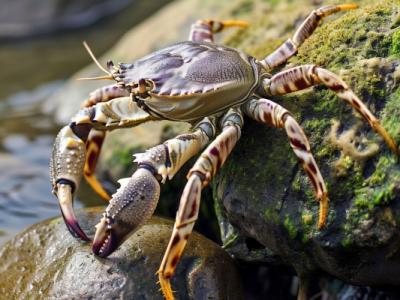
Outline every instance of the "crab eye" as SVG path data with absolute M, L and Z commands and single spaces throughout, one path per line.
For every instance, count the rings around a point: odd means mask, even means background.
M 107 65 L 107 69 L 109 70 L 113 68 L 114 66 L 114 64 L 112 60 L 108 60 L 106 64 Z

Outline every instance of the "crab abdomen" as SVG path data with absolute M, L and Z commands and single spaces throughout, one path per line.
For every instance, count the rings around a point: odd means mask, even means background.
M 216 113 L 234 105 L 243 102 L 254 89 L 258 82 L 259 72 L 255 59 L 241 52 L 231 48 L 208 43 L 182 42 L 154 53 L 139 60 L 131 65 L 125 65 L 124 80 L 125 85 L 143 79 L 147 79 L 152 81 L 154 85 L 149 93 L 151 97 L 145 100 L 145 104 L 150 110 L 166 119 L 185 121 L 195 120 Z

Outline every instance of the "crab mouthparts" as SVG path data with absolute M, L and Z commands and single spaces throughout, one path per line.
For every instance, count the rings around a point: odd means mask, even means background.
M 72 201 L 72 190 L 70 185 L 64 184 L 59 184 L 57 194 L 57 196 L 64 221 L 68 229 L 73 236 L 80 239 L 84 241 L 90 241 L 90 240 L 81 228 L 78 223 L 73 210 Z

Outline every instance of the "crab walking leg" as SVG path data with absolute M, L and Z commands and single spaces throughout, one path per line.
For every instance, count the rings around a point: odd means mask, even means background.
M 381 125 L 378 120 L 370 111 L 363 102 L 359 99 L 342 79 L 335 74 L 327 70 L 314 65 L 303 65 L 280 72 L 275 75 L 270 79 L 264 79 L 264 88 L 268 95 L 282 95 L 304 89 L 319 84 L 323 84 L 336 93 L 338 97 L 344 100 L 348 103 L 363 116 L 363 117 L 376 132 L 381 135 L 384 140 L 393 152 L 399 156 L 399 152 L 396 143 L 393 139 Z
M 90 107 L 95 105 L 98 103 L 102 102 L 106 102 L 113 99 L 121 97 L 125 97 L 129 96 L 129 92 L 125 89 L 122 88 L 116 84 L 113 84 L 105 86 L 99 88 L 95 90 L 90 93 L 88 99 L 85 100 L 81 105 L 81 109 Z
M 123 127 L 132 127 L 144 122 L 155 119 L 140 108 L 128 97 L 118 98 L 105 102 L 98 103 L 94 106 L 80 110 L 76 116 L 72 118 L 71 123 L 63 128 L 61 130 L 57 136 L 53 149 L 52 157 L 50 163 L 50 174 L 53 192 L 58 198 L 61 210 L 67 227 L 73 235 L 86 241 L 89 239 L 79 226 L 73 211 L 73 197 L 79 185 L 83 173 L 86 155 L 86 149 L 85 145 L 90 131 L 93 128 L 101 130 L 110 130 Z
M 158 272 L 160 286 L 165 298 L 169 300 L 174 298 L 170 283 L 170 278 L 172 277 L 178 262 L 181 257 L 198 215 L 202 188 L 206 186 L 225 161 L 240 137 L 241 129 L 243 122 L 242 116 L 240 111 L 236 109 L 231 109 L 223 120 L 222 133 L 207 147 L 188 174 L 188 181 L 181 197 L 172 235 Z
M 248 25 L 247 21 L 235 20 L 227 20 L 221 21 L 213 20 L 204 19 L 196 21 L 196 23 L 192 24 L 191 29 L 189 36 L 189 41 L 204 42 L 214 42 L 214 33 L 217 33 L 229 27 L 247 27 Z
M 297 53 L 298 49 L 303 43 L 314 31 L 320 23 L 321 19 L 325 17 L 343 10 L 357 9 L 355 8 L 359 7 L 355 4 L 344 4 L 342 5 L 331 5 L 322 7 L 312 11 L 306 19 L 300 26 L 292 37 L 287 40 L 279 47 L 272 53 L 262 60 L 260 62 L 267 70 L 271 70 L 276 67 L 284 63 L 291 57 Z
M 311 152 L 308 140 L 301 127 L 287 110 L 278 104 L 266 99 L 255 99 L 246 103 L 243 108 L 244 112 L 250 117 L 258 121 L 277 128 L 285 128 L 291 146 L 294 152 L 302 164 L 304 169 L 313 185 L 316 196 L 320 204 L 320 211 L 318 224 L 318 228 L 320 229 L 325 226 L 326 222 L 329 201 L 326 187 L 323 178 Z
M 161 182 L 165 183 L 166 179 L 172 179 L 173 177 L 187 161 L 207 145 L 210 139 L 212 139 L 215 135 L 216 130 L 215 125 L 215 119 L 205 118 L 193 128 L 192 132 L 180 135 L 148 150 L 144 153 L 134 154 L 135 160 L 139 167 L 146 166 L 154 170 L 157 175 L 161 176 Z
M 95 175 L 95 169 L 97 164 L 98 158 L 100 154 L 102 145 L 106 135 L 106 132 L 93 129 L 90 132 L 86 142 L 86 159 L 84 167 L 84 176 L 86 180 L 96 193 L 105 200 L 109 200 L 110 198 L 109 194 L 107 193 L 98 180 Z M 97 89 L 91 93 L 89 97 L 81 106 L 81 108 L 85 108 L 93 106 L 101 102 L 105 102 L 120 97 L 129 96 L 129 92 L 125 89 L 122 88 L 114 84 L 103 87 Z
M 171 179 L 187 160 L 199 152 L 215 134 L 215 128 L 214 121 L 206 118 L 195 126 L 194 130 L 190 133 L 180 135 L 148 150 L 144 153 L 136 154 L 135 162 L 138 162 L 138 168 L 131 178 L 127 178 L 120 180 L 121 186 L 113 196 L 100 223 L 95 227 L 97 228 L 93 245 L 93 253 L 104 258 L 109 255 L 120 245 L 142 224 L 152 215 L 157 204 L 159 196 L 159 191 L 160 187 L 158 181 L 164 182 L 167 178 Z M 112 224 L 110 228 L 107 225 Z

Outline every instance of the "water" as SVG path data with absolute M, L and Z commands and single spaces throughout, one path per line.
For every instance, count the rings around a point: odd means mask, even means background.
M 104 21 L 91 28 L 77 31 L 5 44 L 0 44 L 0 64 L 4 72 L 0 72 L 0 231 L 0 245 L 27 226 L 49 217 L 60 215 L 57 201 L 51 193 L 48 165 L 53 141 L 55 136 L 59 129 L 59 125 L 55 124 L 51 116 L 43 114 L 40 107 L 45 100 L 72 74 L 90 62 L 88 57 L 82 46 L 82 40 L 87 40 L 99 55 L 110 48 L 122 34 L 167 2 L 167 0 L 151 1 L 151 4 L 143 0 L 136 2 L 119 14 Z M 104 204 L 84 183 L 74 207 L 80 207 Z

